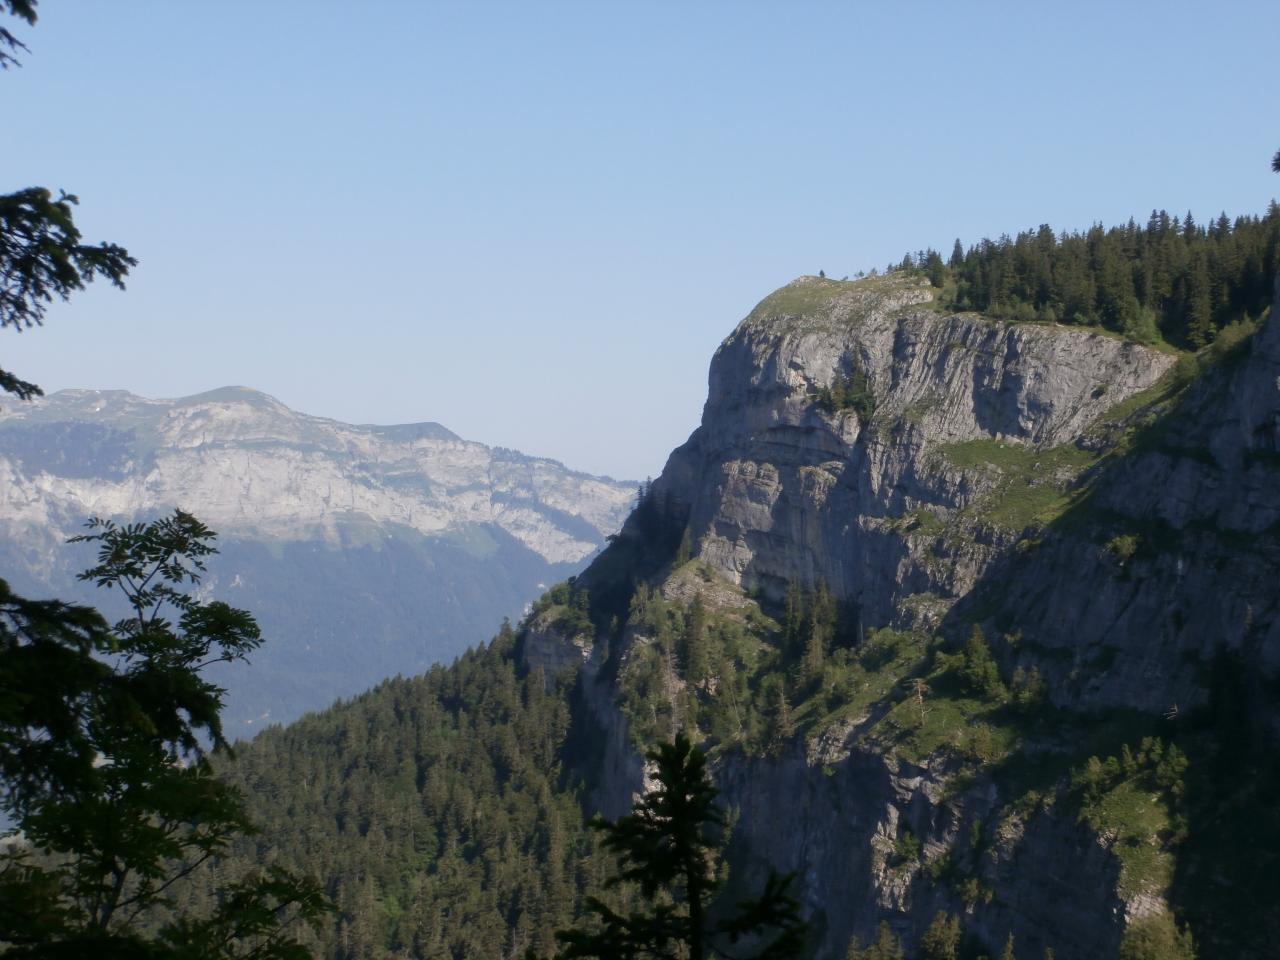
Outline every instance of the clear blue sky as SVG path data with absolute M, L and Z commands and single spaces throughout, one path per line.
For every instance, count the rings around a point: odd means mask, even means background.
M 101 285 L 49 313 L 45 328 L 0 338 L 1 365 L 47 387 L 125 388 L 149 396 L 178 396 L 232 383 L 255 386 L 306 412 L 359 422 L 439 421 L 463 436 L 631 479 L 659 472 L 667 455 L 698 423 L 712 351 L 757 300 L 801 273 L 854 274 L 930 244 L 940 249 L 1048 222 L 1058 229 L 1144 218 L 1156 206 L 1206 216 L 1261 212 L 1280 186 L 1268 163 L 1280 142 L 1280 3 L 606 3 L 246 2 L 41 0 L 35 29 L 3 19 L 31 48 L 23 67 L 0 76 L 4 123 L 0 191 L 38 184 L 79 193 L 85 238 L 124 243 L 141 261 L 124 295 Z

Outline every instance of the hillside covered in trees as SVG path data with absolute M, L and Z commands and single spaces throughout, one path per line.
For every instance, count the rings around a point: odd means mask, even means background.
M 366 694 L 283 728 L 269 729 L 242 750 L 227 779 L 249 797 L 261 835 L 242 844 L 234 860 L 291 865 L 322 878 L 341 911 L 335 924 L 319 938 L 323 956 L 518 957 L 529 947 L 546 954 L 554 947 L 553 932 L 573 920 L 585 887 L 600 885 L 604 875 L 575 787 L 576 776 L 564 766 L 572 716 L 564 689 L 544 689 L 542 676 L 520 676 L 513 653 L 515 636 L 506 628 L 490 644 L 415 679 L 391 679 Z

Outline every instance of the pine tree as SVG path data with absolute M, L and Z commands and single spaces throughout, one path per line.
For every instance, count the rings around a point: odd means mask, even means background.
M 951 916 L 943 910 L 937 914 L 925 932 L 920 943 L 920 960 L 958 960 L 961 931 L 959 919 Z
M 807 610 L 807 604 L 804 592 L 796 581 L 789 581 L 785 592 L 785 612 L 783 628 L 783 652 L 788 656 L 798 655 L 803 649 L 805 641 L 804 627 Z
M 739 901 L 732 910 L 713 918 L 709 911 L 724 880 L 719 860 L 725 840 L 723 814 L 715 803 L 717 792 L 706 771 L 705 756 L 683 736 L 649 751 L 646 758 L 654 765 L 655 788 L 634 803 L 633 812 L 611 824 L 599 818 L 592 824 L 604 834 L 603 847 L 618 856 L 621 871 L 605 885 L 634 884 L 640 891 L 642 906 L 624 914 L 591 895 L 585 906 L 597 923 L 596 930 L 573 929 L 556 932 L 561 945 L 557 960 L 585 958 L 687 958 L 695 960 L 724 955 L 727 948 L 747 942 L 755 946 L 750 954 L 737 946 L 731 955 L 748 960 L 782 960 L 801 956 L 806 933 L 797 902 L 787 892 L 792 878 L 771 872 L 759 897 Z
M 701 592 L 697 592 L 691 604 L 686 618 L 685 633 L 685 676 L 688 681 L 696 684 L 704 681 L 710 672 L 707 631 L 707 613 Z
M 856 937 L 850 942 L 846 960 L 903 960 L 904 956 L 903 950 L 898 939 L 893 933 L 887 921 L 882 921 L 879 926 L 875 940 L 864 948 L 859 948 Z
M 803 674 L 807 681 L 821 677 L 834 631 L 836 616 L 835 602 L 825 584 L 820 582 L 814 592 L 810 603 L 805 631 L 806 635 L 803 664 Z
M 1004 696 L 1006 691 L 1000 676 L 999 669 L 990 651 L 980 626 L 974 623 L 969 638 L 965 644 L 960 672 L 966 691 L 975 696 L 985 699 L 998 699 Z
M 941 288 L 944 284 L 946 277 L 946 269 L 940 254 L 931 248 L 924 253 L 923 267 L 931 285 L 936 288 Z
M 781 752 L 795 735 L 795 728 L 786 691 L 786 684 L 782 677 L 774 676 L 767 679 L 764 691 L 765 710 L 768 721 L 766 732 L 768 750 L 775 754 Z

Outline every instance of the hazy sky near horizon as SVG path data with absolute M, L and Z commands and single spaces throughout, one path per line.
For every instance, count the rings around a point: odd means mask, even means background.
M 36 184 L 78 193 L 85 240 L 121 242 L 140 260 L 123 295 L 100 283 L 49 313 L 44 329 L 0 332 L 0 365 L 49 389 L 119 388 L 154 397 L 181 396 L 232 383 L 257 387 L 306 412 L 356 422 L 438 421 L 465 437 L 631 480 L 659 473 L 668 453 L 698 424 L 712 352 L 759 298 L 802 273 L 855 274 L 929 245 L 942 250 L 1046 222 L 1059 229 L 1145 218 L 1154 207 L 1205 217 L 1263 212 L 1280 187 L 1268 164 L 1280 141 L 1276 58 L 1280 5 L 1269 3 L 656 3 L 198 2 L 41 0 L 37 27 L 0 17 L 29 47 L 22 68 L 0 74 L 6 143 L 0 153 L 0 193 Z

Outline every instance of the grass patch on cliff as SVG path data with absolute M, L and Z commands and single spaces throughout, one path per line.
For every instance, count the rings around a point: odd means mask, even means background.
M 1041 449 L 1014 442 L 987 438 L 943 445 L 940 453 L 951 466 L 985 475 L 992 488 L 966 511 L 971 517 L 1015 533 L 1051 524 L 1085 499 L 1088 492 L 1087 475 L 1105 459 L 1170 444 L 1168 416 L 1189 385 L 1206 371 L 1238 359 L 1244 353 L 1253 327 L 1241 324 L 1225 329 L 1219 341 L 1195 355 L 1176 351 L 1178 359 L 1155 383 L 1108 408 L 1083 432 L 1089 448 L 1072 443 Z M 1207 452 L 1179 448 L 1167 450 L 1175 456 L 1207 456 Z
M 949 654 L 935 646 L 899 684 L 902 692 L 868 736 L 917 764 L 939 754 L 949 754 L 980 765 L 991 764 L 1010 755 L 1018 747 L 1026 714 L 1039 707 L 1045 693 L 1038 675 L 1028 677 L 1018 673 L 1011 688 L 1004 683 L 984 637 L 976 628 L 960 652 Z
M 1120 863 L 1119 891 L 1126 899 L 1145 893 L 1164 894 L 1173 879 L 1174 862 L 1169 848 L 1185 836 L 1186 824 L 1178 809 L 1185 790 L 1183 779 L 1188 765 L 1187 758 L 1175 744 L 1167 744 L 1157 737 L 1145 737 L 1134 751 L 1126 744 L 1119 755 L 1102 760 L 1093 755 L 1073 777 L 1072 786 L 1080 801 L 1080 818 L 1106 842 Z
M 1002 529 L 1018 533 L 1028 528 L 1045 526 L 1063 514 L 1080 496 L 1077 479 L 1102 457 L 1100 452 L 1081 449 L 1072 443 L 1042 449 L 989 438 L 944 445 L 941 450 L 943 456 L 950 464 L 963 470 L 982 471 L 993 479 L 993 489 L 969 509 L 973 515 Z
M 796 730 L 810 736 L 841 722 L 864 722 L 874 719 L 876 713 L 889 709 L 896 700 L 906 694 L 902 681 L 921 666 L 927 655 L 928 637 L 922 633 L 881 629 L 870 633 L 865 643 L 856 649 L 840 648 L 832 652 L 824 666 L 821 678 L 807 685 L 795 684 L 801 699 L 793 713 Z
M 768 295 L 751 311 L 745 322 L 751 324 L 789 320 L 805 320 L 807 330 L 815 323 L 856 321 L 867 313 L 880 309 L 889 298 L 924 290 L 920 280 L 896 274 L 866 276 L 852 280 L 837 280 L 826 277 L 802 277 Z M 929 300 L 922 297 L 919 303 L 903 306 L 926 308 Z M 791 325 L 784 325 L 783 329 L 790 330 Z
M 903 536 L 914 536 L 931 539 L 943 536 L 948 532 L 949 528 L 947 521 L 926 508 L 920 507 L 889 523 L 887 528 Z
M 767 295 L 752 311 L 748 319 L 753 320 L 788 317 L 803 317 L 812 315 L 829 309 L 835 297 L 851 288 L 851 282 L 815 277 L 804 277 Z

